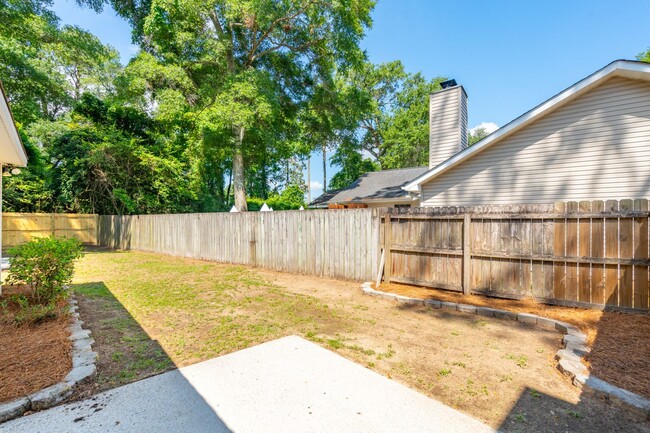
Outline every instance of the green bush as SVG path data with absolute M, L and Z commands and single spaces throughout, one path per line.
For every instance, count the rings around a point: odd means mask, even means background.
M 81 244 L 78 240 L 70 238 L 58 238 L 52 237 L 40 238 L 9 249 L 10 272 L 6 284 L 25 285 L 29 286 L 31 298 L 30 304 L 38 304 L 42 306 L 54 305 L 58 299 L 66 296 L 66 286 L 71 283 L 74 271 L 74 261 L 82 256 L 82 249 Z M 28 307 L 21 304 L 21 310 Z

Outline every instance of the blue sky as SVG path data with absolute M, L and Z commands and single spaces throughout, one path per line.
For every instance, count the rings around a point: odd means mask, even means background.
M 373 15 L 374 24 L 362 44 L 372 62 L 377 63 L 400 59 L 408 71 L 421 72 L 427 77 L 448 76 L 464 86 L 469 96 L 469 123 L 471 127 L 483 122 L 491 122 L 501 126 L 538 104 L 615 59 L 632 59 L 650 45 L 648 21 L 650 14 L 650 0 L 609 1 L 585 0 L 557 1 L 483 1 L 379 0 Z M 54 9 L 64 24 L 76 24 L 94 33 L 104 42 L 112 45 L 120 51 L 124 64 L 137 50 L 130 42 L 130 27 L 108 8 L 100 15 L 80 8 L 71 0 L 54 0 Z M 313 185 L 312 198 L 323 192 L 317 187 L 323 183 L 322 156 L 316 153 L 312 158 L 311 171 Z M 336 171 L 336 167 L 329 167 L 328 180 Z

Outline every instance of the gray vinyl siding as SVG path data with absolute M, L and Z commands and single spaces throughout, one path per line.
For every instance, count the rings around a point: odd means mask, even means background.
M 462 101 L 464 94 L 463 90 L 461 86 L 457 86 L 452 88 L 447 89 L 431 94 L 430 99 L 430 135 L 429 158 L 429 168 L 433 167 L 446 160 L 461 149 L 461 135 L 462 117 L 461 113 L 463 108 Z M 466 102 L 464 107 L 466 111 Z
M 650 83 L 623 78 L 612 78 L 596 88 L 465 161 L 422 186 L 422 206 L 542 203 L 551 203 L 556 201 L 640 198 L 650 198 Z

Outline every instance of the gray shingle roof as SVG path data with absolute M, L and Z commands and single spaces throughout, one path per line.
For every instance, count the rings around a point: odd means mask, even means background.
M 429 167 L 412 167 L 410 168 L 387 170 L 366 173 L 347 187 L 341 190 L 336 195 L 323 201 L 323 196 L 317 197 L 310 205 L 330 203 L 342 203 L 378 199 L 402 198 L 408 195 L 401 187 L 413 180 L 427 171 Z

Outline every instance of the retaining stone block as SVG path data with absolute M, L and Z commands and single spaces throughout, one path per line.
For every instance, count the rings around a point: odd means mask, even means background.
M 14 418 L 20 416 L 26 412 L 30 408 L 31 404 L 30 400 L 26 397 L 22 397 L 5 403 L 0 403 L 0 423 Z
M 552 330 L 556 330 L 556 322 L 555 320 L 539 316 L 538 320 L 537 325 L 538 326 L 545 329 Z
M 450 302 L 446 302 L 442 301 L 441 303 L 441 307 L 442 309 L 453 310 L 457 310 L 457 303 Z
M 586 345 L 587 343 L 587 338 L 584 334 L 582 335 L 575 335 L 565 334 L 563 338 L 563 343 L 566 345 L 571 343 L 572 344 Z
M 533 314 L 525 313 L 518 313 L 517 316 L 517 320 L 522 323 L 532 324 L 533 325 L 537 325 L 538 320 L 539 316 Z
M 477 310 L 477 314 L 481 316 L 488 317 L 494 317 L 495 315 L 496 310 L 488 307 L 478 307 Z
M 80 382 L 87 378 L 94 376 L 96 372 L 96 366 L 93 362 L 93 364 L 75 367 L 68 374 L 64 379 L 64 382 L 75 384 Z
M 461 312 L 473 314 L 477 314 L 477 307 L 472 305 L 462 304 L 458 304 L 457 309 Z
M 97 358 L 97 353 L 93 351 L 89 350 L 85 350 L 83 351 L 79 351 L 75 352 L 72 358 L 72 362 L 73 368 L 76 367 L 93 364 Z
M 422 299 L 406 297 L 397 295 L 396 298 L 397 302 L 399 303 L 413 305 L 422 305 L 425 303 Z
M 629 410 L 640 417 L 650 421 L 650 399 L 645 398 L 612 385 L 596 377 L 592 376 L 586 380 L 584 393 L 603 398 L 615 405 Z
M 68 383 L 64 382 L 60 382 L 56 384 L 28 396 L 28 397 L 31 402 L 31 410 L 42 410 L 53 406 L 63 401 L 73 393 L 73 387 Z
M 581 362 L 582 358 L 583 357 L 579 354 L 571 350 L 567 349 L 560 349 L 556 354 L 556 358 L 559 359 L 566 359 L 570 361 Z
M 428 299 L 430 300 L 424 300 L 424 305 L 429 307 L 438 309 L 441 308 L 441 301 Z
M 513 320 L 517 320 L 517 313 L 501 310 L 495 310 L 494 315 L 494 317 L 501 319 Z

